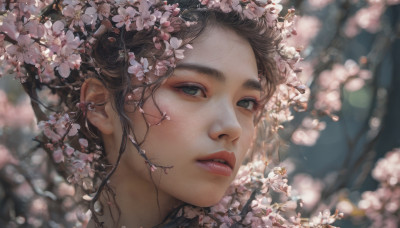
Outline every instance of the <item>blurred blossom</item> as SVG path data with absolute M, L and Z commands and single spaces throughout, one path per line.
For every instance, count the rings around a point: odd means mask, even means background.
M 394 186 L 399 184 L 400 182 L 400 149 L 394 149 L 394 150 L 390 152 L 386 155 L 384 159 L 380 159 L 376 164 L 376 166 L 373 171 L 372 175 L 374 178 L 382 183 L 389 184 L 390 186 Z
M 300 127 L 296 129 L 291 138 L 292 142 L 299 145 L 311 146 L 314 145 L 319 137 L 321 131 L 325 129 L 326 125 L 326 123 L 325 122 L 321 122 L 317 119 L 314 119 L 307 117 L 305 118 L 304 118 Z
M 341 200 L 336 206 L 336 207 L 338 210 L 346 215 L 350 215 L 353 212 L 354 208 L 353 204 L 348 200 Z
M 318 10 L 323 8 L 332 2 L 334 1 L 332 0 L 308 0 L 308 2 L 312 8 L 317 9 L 318 9 Z
M 345 89 L 349 91 L 356 91 L 361 89 L 365 85 L 365 81 L 363 79 L 359 78 L 353 78 L 355 79 L 350 79 L 345 85 Z
M 26 181 L 21 184 L 18 185 L 14 191 L 16 195 L 22 199 L 29 199 L 33 197 L 34 195 L 34 193 L 32 188 Z
M 58 195 L 61 197 L 70 196 L 74 196 L 75 194 L 75 190 L 74 186 L 68 184 L 64 182 L 62 182 L 58 187 Z
M 45 200 L 46 199 L 40 198 L 35 198 L 31 203 L 30 212 L 33 214 L 31 215 L 44 216 L 48 216 L 48 209 L 47 204 Z
M 360 69 L 359 65 L 353 60 L 349 59 L 343 64 L 334 64 L 331 70 L 326 70 L 322 71 L 318 78 L 318 82 L 320 86 L 320 90 L 316 94 L 316 101 L 314 105 L 315 108 L 324 112 L 328 114 L 341 110 L 342 102 L 340 89 L 343 85 L 346 90 L 351 91 L 355 91 L 359 90 L 365 86 L 365 80 L 371 79 L 371 72 L 368 70 Z
M 293 192 L 292 195 L 296 195 L 300 197 L 303 203 L 303 205 L 304 209 L 309 210 L 313 208 L 319 201 L 321 197 L 321 192 L 324 186 L 324 185 L 320 180 L 314 179 L 309 175 L 307 174 L 298 174 L 294 176 L 292 184 L 293 188 Z
M 344 32 L 347 37 L 352 38 L 356 36 L 359 32 L 360 30 L 358 26 L 357 27 L 357 22 L 355 18 L 353 17 L 349 19 L 348 20 L 346 26 L 345 24 Z
M 314 68 L 314 64 L 309 61 L 304 61 L 299 63 L 299 66 L 302 70 L 299 75 L 299 79 L 303 82 L 307 84 L 313 79 Z
M 340 110 L 342 106 L 342 102 L 340 98 L 340 92 L 336 90 L 332 90 L 334 91 L 319 91 L 316 96 L 317 100 L 314 105 L 315 108 L 319 110 L 323 110 L 325 112 L 329 114 L 333 112 L 336 112 Z
M 386 0 L 386 4 L 391 5 L 393 5 L 400 4 L 400 0 Z
M 303 17 L 298 17 L 295 21 L 295 29 L 297 33 L 297 35 L 296 36 L 292 36 L 288 41 L 289 45 L 297 47 L 307 47 L 312 39 L 317 35 L 321 27 L 321 23 L 319 19 L 317 17 L 311 16 L 301 16 Z
M 7 164 L 11 163 L 12 164 L 18 164 L 18 162 L 10 153 L 8 149 L 4 146 L 0 144 L 0 170 Z
M 380 18 L 383 13 L 385 8 L 383 4 L 373 4 L 368 7 L 360 9 L 356 14 L 355 17 L 356 22 L 359 27 L 373 33 L 377 32 L 380 28 Z
M 380 28 L 381 23 L 380 19 L 385 10 L 384 2 L 380 1 L 373 1 L 370 1 L 370 5 L 364 8 L 359 9 L 353 17 L 349 18 L 346 26 L 344 31 L 346 35 L 351 38 L 355 36 L 359 33 L 360 29 L 364 29 L 371 33 L 376 33 Z M 395 4 L 397 3 L 392 3 Z
M 400 224 L 400 184 L 399 180 L 400 174 L 400 148 L 397 148 L 386 154 L 386 156 L 378 161 L 372 173 L 373 177 L 381 183 L 376 191 L 367 191 L 362 194 L 362 198 L 359 202 L 358 205 L 360 209 L 364 210 L 365 214 L 372 222 L 371 227 L 397 228 Z
M 20 104 L 14 105 L 10 103 L 5 92 L 2 90 L 0 90 L 0 127 L 8 126 L 9 127 L 16 127 L 31 126 L 34 121 L 34 114 L 31 105 L 27 96 Z

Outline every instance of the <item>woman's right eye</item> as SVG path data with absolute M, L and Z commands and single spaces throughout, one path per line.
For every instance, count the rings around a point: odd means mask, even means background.
M 201 86 L 193 85 L 183 85 L 175 87 L 180 91 L 187 95 L 195 97 L 206 97 L 205 90 L 206 89 L 199 87 Z

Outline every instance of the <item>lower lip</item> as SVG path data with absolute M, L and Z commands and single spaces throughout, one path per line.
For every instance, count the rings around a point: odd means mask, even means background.
M 225 176 L 229 176 L 228 177 L 232 175 L 232 170 L 229 166 L 218 162 L 212 161 L 197 161 L 197 165 L 201 166 L 200 167 L 213 174 Z

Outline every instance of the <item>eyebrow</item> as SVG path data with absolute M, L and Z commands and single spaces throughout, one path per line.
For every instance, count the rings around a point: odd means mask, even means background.
M 216 69 L 201 65 L 188 63 L 181 63 L 176 66 L 175 69 L 181 69 L 185 70 L 194 71 L 198 73 L 203 74 L 223 83 L 226 79 L 225 75 L 220 71 Z M 262 91 L 262 87 L 261 83 L 257 80 L 252 79 L 248 79 L 243 83 L 243 87 L 247 89 L 257 90 Z

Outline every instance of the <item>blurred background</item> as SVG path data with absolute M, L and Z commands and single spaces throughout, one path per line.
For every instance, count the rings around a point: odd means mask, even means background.
M 303 204 L 302 215 L 306 217 L 327 208 L 331 210 L 338 209 L 345 214 L 345 218 L 334 225 L 342 227 L 400 227 L 400 38 L 400 0 L 295 0 L 281 2 L 284 6 L 283 12 L 292 7 L 296 9 L 296 26 L 289 43 L 301 51 L 303 57 L 301 79 L 311 89 L 307 112 L 293 112 L 293 120 L 284 124 L 284 128 L 279 132 L 282 140 L 276 159 L 283 162 L 289 173 L 289 182 L 293 187 L 292 196 L 302 200 Z M 45 203 L 38 198 L 31 199 L 36 194 L 48 197 L 52 197 L 50 192 L 41 192 L 40 187 L 45 185 L 45 180 L 29 175 L 33 178 L 27 181 L 22 175 L 24 171 L 6 164 L 26 163 L 41 170 L 41 152 L 24 161 L 24 157 L 32 148 L 32 139 L 38 131 L 36 125 L 30 103 L 19 84 L 13 77 L 0 77 L 0 215 L 2 220 L 11 213 L 18 214 L 18 210 L 31 210 L 35 213 L 42 214 L 48 209 Z M 27 218 L 32 220 L 30 224 L 42 224 L 34 218 Z M 14 206 L 20 202 L 23 207 Z M 14 207 L 17 211 L 8 211 Z
M 400 149 L 400 128 L 400 1 L 380 0 L 361 1 L 357 0 L 307 0 L 302 1 L 286 1 L 286 7 L 295 7 L 297 15 L 296 35 L 293 39 L 293 45 L 302 48 L 303 64 L 302 79 L 311 89 L 307 112 L 294 113 L 294 119 L 286 124 L 280 135 L 286 143 L 280 150 L 280 160 L 289 160 L 293 167 L 289 180 L 296 192 L 304 201 L 304 214 L 311 214 L 324 208 L 336 208 L 345 213 L 345 219 L 334 224 L 343 227 L 400 227 Z

